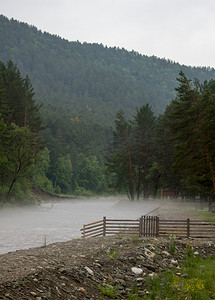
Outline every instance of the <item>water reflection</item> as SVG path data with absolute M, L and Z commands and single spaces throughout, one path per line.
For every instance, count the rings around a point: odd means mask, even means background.
M 155 208 L 156 205 L 141 203 L 136 204 L 130 203 L 125 199 L 107 198 L 102 198 L 98 199 L 72 200 L 45 203 L 39 207 L 21 208 L 15 209 L 13 208 L 0 210 L 0 253 L 4 253 L 12 251 L 34 247 L 41 246 L 46 242 L 48 244 L 55 242 L 70 240 L 74 238 L 80 238 L 80 230 L 84 224 L 102 219 L 104 215 L 111 218 L 137 218 L 146 213 L 151 209 Z

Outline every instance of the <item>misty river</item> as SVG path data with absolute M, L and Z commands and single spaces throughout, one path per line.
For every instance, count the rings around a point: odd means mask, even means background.
M 79 200 L 75 199 L 61 200 L 44 203 L 38 207 L 7 208 L 0 210 L 0 254 L 22 249 L 26 249 L 34 247 L 38 247 L 56 242 L 68 241 L 74 238 L 80 238 L 81 234 L 80 230 L 84 224 L 100 220 L 105 216 L 111 218 L 138 218 L 153 209 L 157 207 L 156 204 L 150 204 L 150 202 L 143 203 L 145 202 L 136 203 L 130 202 L 126 199 L 108 198 L 100 198 L 96 199 L 91 199 Z

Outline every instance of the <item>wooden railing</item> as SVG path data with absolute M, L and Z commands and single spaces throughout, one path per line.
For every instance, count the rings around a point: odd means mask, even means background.
M 192 220 L 188 219 L 184 220 L 163 220 L 156 216 L 149 216 L 145 215 L 140 217 L 139 219 L 108 219 L 103 216 L 103 220 L 83 225 L 83 228 L 81 230 L 82 234 L 82 238 L 102 236 L 112 235 L 119 234 L 135 234 L 141 236 L 165 236 L 174 235 L 179 237 L 208 238 L 212 239 L 215 238 L 215 221 L 210 221 Z
M 190 220 L 189 218 L 185 220 L 159 220 L 159 236 L 172 235 L 179 236 L 179 237 L 208 238 L 215 238 L 215 221 Z

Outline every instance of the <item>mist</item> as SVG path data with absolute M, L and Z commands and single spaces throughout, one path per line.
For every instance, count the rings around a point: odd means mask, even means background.
M 81 237 L 80 230 L 84 224 L 100 220 L 105 216 L 108 218 L 138 218 L 142 215 L 146 214 L 159 206 L 156 201 L 138 202 L 131 202 L 124 198 L 109 198 L 103 198 L 79 200 L 62 200 L 44 203 L 40 206 L 36 207 L 8 208 L 0 210 L 0 254 L 5 253 L 21 249 L 25 249 L 42 246 L 56 242 L 61 242 Z

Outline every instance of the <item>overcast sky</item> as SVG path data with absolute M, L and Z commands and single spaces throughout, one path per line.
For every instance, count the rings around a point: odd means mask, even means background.
M 115 46 L 129 50 L 134 50 L 146 55 L 150 56 L 154 55 L 161 58 L 167 58 L 185 65 L 198 66 L 206 66 L 215 67 L 215 0 L 0 0 L 0 14 L 35 26 L 43 31 L 58 35 L 70 41 L 76 41 L 94 43 L 101 43 L 108 46 Z

